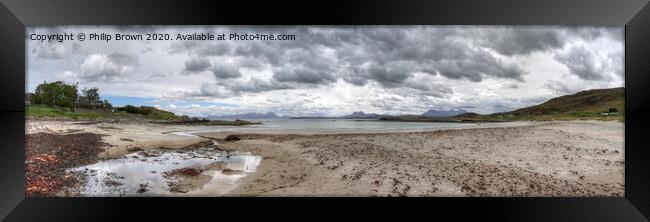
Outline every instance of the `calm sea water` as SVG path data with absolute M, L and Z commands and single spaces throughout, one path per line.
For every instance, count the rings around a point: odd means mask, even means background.
M 421 122 L 399 122 L 387 121 L 365 120 L 339 119 L 270 119 L 266 120 L 251 120 L 263 123 L 261 124 L 242 126 L 211 126 L 205 130 L 181 132 L 177 133 L 186 135 L 189 133 L 230 131 L 250 133 L 290 133 L 305 134 L 328 133 L 361 133 L 384 132 L 405 132 L 424 131 L 440 129 L 474 128 L 493 127 L 518 126 L 532 124 L 528 122 L 487 123 L 443 123 Z

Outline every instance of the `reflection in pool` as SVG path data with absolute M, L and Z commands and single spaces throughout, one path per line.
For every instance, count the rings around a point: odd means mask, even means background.
M 217 196 L 225 194 L 237 186 L 237 181 L 255 170 L 260 163 L 262 158 L 248 153 L 226 152 L 210 149 L 200 149 L 191 151 L 175 150 L 152 150 L 129 154 L 119 159 L 106 160 L 93 164 L 67 170 L 71 172 L 79 172 L 86 176 L 86 184 L 78 190 L 81 196 Z M 210 163 L 223 163 L 226 169 L 232 172 L 241 172 L 233 174 L 229 173 L 224 174 L 222 169 L 213 169 L 207 168 L 200 172 L 202 177 L 210 179 L 197 188 L 183 193 L 170 191 L 170 183 L 178 182 L 178 178 L 165 176 L 165 172 L 183 168 L 203 168 Z

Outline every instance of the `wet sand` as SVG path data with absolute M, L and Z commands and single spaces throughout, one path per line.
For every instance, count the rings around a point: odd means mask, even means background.
M 222 144 L 220 148 L 228 150 L 249 151 L 264 158 L 256 173 L 242 179 L 240 186 L 227 195 L 234 196 L 545 196 L 624 196 L 624 128 L 622 122 L 578 121 L 565 122 L 541 122 L 527 126 L 479 129 L 443 130 L 427 132 L 363 134 L 277 135 L 241 134 L 242 140 Z M 204 133 L 200 136 L 211 138 L 223 138 L 223 133 Z
M 219 150 L 248 152 L 263 158 L 256 171 L 238 181 L 238 185 L 225 196 L 624 196 L 624 124 L 619 122 L 585 121 L 539 122 L 521 126 L 490 128 L 438 130 L 423 132 L 300 135 L 296 134 L 254 134 L 236 133 L 242 140 L 225 142 L 224 138 L 233 132 L 209 133 L 198 133 L 199 137 L 176 135 L 169 132 L 201 130 L 206 127 L 196 126 L 103 123 L 79 124 L 67 122 L 27 121 L 27 134 L 42 132 L 60 135 L 83 133 L 102 134 L 102 142 L 106 142 L 105 151 L 96 155 L 100 159 L 114 159 L 130 153 L 153 149 L 195 149 L 217 140 Z
M 215 126 L 197 126 L 135 123 L 131 124 L 117 123 L 46 121 L 28 120 L 26 126 L 26 146 L 27 158 L 25 162 L 27 187 L 26 196 L 35 196 L 220 196 L 236 186 L 238 180 L 254 169 L 261 158 L 240 152 L 225 152 L 218 149 L 213 140 L 178 132 L 209 129 Z M 200 171 L 199 175 L 178 174 L 178 170 L 182 168 Z
M 176 135 L 169 132 L 187 131 L 192 130 L 205 129 L 205 126 L 169 125 L 137 123 L 130 124 L 118 123 L 76 122 L 52 121 L 41 121 L 29 120 L 27 123 L 27 134 L 37 133 L 41 132 L 50 134 L 65 135 L 81 133 L 90 133 L 103 135 L 103 141 L 109 144 L 104 152 L 101 152 L 98 156 L 99 159 L 107 159 L 118 158 L 128 153 L 144 150 L 155 149 L 172 149 L 193 148 L 192 145 L 212 144 L 211 140 L 203 138 L 190 136 Z

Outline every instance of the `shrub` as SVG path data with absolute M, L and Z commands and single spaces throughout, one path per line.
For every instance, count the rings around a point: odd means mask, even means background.
M 127 113 L 136 114 L 142 114 L 141 109 L 137 107 L 130 105 L 126 105 L 126 106 L 118 108 L 117 110 L 119 111 L 123 111 Z M 146 115 L 145 113 L 144 115 Z
M 65 107 L 69 108 L 74 112 L 78 98 L 77 88 L 79 83 L 73 84 L 66 84 L 61 81 L 57 81 L 49 83 L 45 82 L 41 84 L 37 87 L 33 96 L 32 97 L 34 104 L 42 104 L 46 105 L 50 107 L 55 106 Z

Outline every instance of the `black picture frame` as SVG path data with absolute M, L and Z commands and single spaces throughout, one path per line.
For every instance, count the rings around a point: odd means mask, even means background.
M 646 148 L 650 139 L 650 120 L 647 115 L 650 105 L 645 99 L 650 95 L 650 7 L 645 0 L 623 1 L 591 0 L 567 1 L 492 1 L 373 1 L 287 2 L 267 1 L 262 3 L 213 1 L 99 1 L 77 0 L 55 1 L 21 0 L 0 0 L 0 146 L 0 217 L 8 221 L 85 220 L 148 219 L 173 216 L 181 218 L 188 212 L 227 214 L 235 210 L 245 211 L 247 216 L 274 216 L 308 214 L 319 219 L 327 215 L 321 212 L 340 213 L 366 212 L 379 216 L 394 213 L 413 215 L 419 213 L 463 219 L 477 217 L 485 220 L 542 221 L 647 221 L 650 216 L 650 151 Z M 625 26 L 625 104 L 626 108 L 625 141 L 625 197 L 597 198 L 340 198 L 29 198 L 25 198 L 24 156 L 25 126 L 24 93 L 26 69 L 25 27 L 31 25 L 271 25 L 275 24 L 332 25 L 414 25 L 534 25 Z M 150 210 L 143 214 L 143 207 Z

